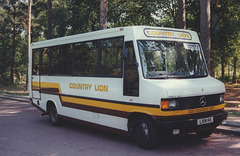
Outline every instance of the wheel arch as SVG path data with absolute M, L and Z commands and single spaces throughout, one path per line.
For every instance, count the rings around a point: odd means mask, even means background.
M 132 134 L 132 128 L 134 119 L 138 118 L 139 117 L 147 118 L 151 120 L 151 121 L 155 121 L 156 120 L 154 116 L 144 113 L 138 112 L 132 112 L 128 117 L 128 124 L 127 122 L 128 131 L 130 134 L 131 136 Z
M 135 112 L 137 113 L 133 113 L 129 116 L 128 125 L 128 129 L 129 133 L 133 138 L 134 142 L 140 147 L 144 149 L 149 149 L 155 146 L 157 142 L 158 138 L 158 136 L 154 122 L 154 117 L 150 115 L 142 113 L 139 113 Z
M 48 100 L 46 104 L 47 115 L 48 113 L 49 115 L 49 111 L 51 106 L 55 106 L 55 107 L 58 111 L 58 109 L 55 103 L 56 102 L 51 101 L 53 100 Z

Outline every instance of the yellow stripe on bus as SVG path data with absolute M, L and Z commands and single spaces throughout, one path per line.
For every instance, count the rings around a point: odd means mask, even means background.
M 40 88 L 39 82 L 32 82 L 32 89 L 35 90 L 39 90 Z
M 140 112 L 155 116 L 159 115 L 160 108 L 152 108 L 137 106 L 121 104 L 119 103 L 107 102 L 95 100 L 86 99 L 74 97 L 61 96 L 62 100 L 62 102 L 67 102 L 71 103 L 84 105 L 89 106 L 102 108 L 107 109 L 120 111 L 127 112 Z
M 52 88 L 60 90 L 59 91 L 59 93 L 62 93 L 59 83 L 46 82 L 42 82 L 38 83 L 40 82 L 34 82 L 33 80 L 32 85 L 32 89 L 40 89 L 40 87 L 43 88 Z
M 225 106 L 225 104 L 218 105 L 216 106 L 212 106 L 200 108 L 190 109 L 186 110 L 170 111 L 161 111 L 161 109 L 159 108 L 151 108 L 131 105 L 127 105 L 115 103 L 101 101 L 85 99 L 81 98 L 70 97 L 62 96 L 62 101 L 71 103 L 84 105 L 89 106 L 96 107 L 113 110 L 128 112 L 130 113 L 134 112 L 145 113 L 154 116 L 162 116 L 166 117 L 169 116 L 173 116 L 186 115 L 199 113 L 223 109 Z
M 161 111 L 160 116 L 172 116 L 185 115 L 194 114 L 206 112 L 218 110 L 220 110 L 224 109 L 225 105 L 226 104 L 222 104 L 220 105 L 212 106 L 199 108 L 191 109 L 184 110 L 174 111 Z
M 66 102 L 75 104 L 79 104 L 93 107 L 97 107 L 106 109 L 119 111 L 126 112 L 130 113 L 135 112 L 143 113 L 154 116 L 160 116 L 164 117 L 171 116 L 176 116 L 194 114 L 205 112 L 213 111 L 216 110 L 220 110 L 224 109 L 225 105 L 225 104 L 218 105 L 214 106 L 205 107 L 192 109 L 183 110 L 171 111 L 163 111 L 159 108 L 144 107 L 140 106 L 133 105 L 132 106 L 130 102 L 129 105 L 119 103 L 100 101 L 96 100 L 86 99 L 78 97 L 70 97 L 62 95 L 61 97 L 62 101 L 62 102 Z M 43 82 L 40 83 L 41 88 L 49 88 L 58 89 L 60 94 L 62 94 L 62 92 L 59 83 Z M 32 87 L 37 89 L 38 87 L 39 89 L 39 82 L 32 82 Z

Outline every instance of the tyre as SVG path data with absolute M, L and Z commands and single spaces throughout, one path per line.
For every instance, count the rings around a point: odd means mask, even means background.
M 213 134 L 213 133 L 215 130 L 215 128 L 206 130 L 199 131 L 198 130 L 197 135 L 203 138 L 206 138 Z
M 54 104 L 51 104 L 49 107 L 49 120 L 52 125 L 56 126 L 60 126 L 61 122 L 59 118 L 57 110 Z
M 154 126 L 151 119 L 148 118 L 144 116 L 138 116 L 140 117 L 135 117 L 133 121 L 132 133 L 134 141 L 138 146 L 144 149 L 149 149 L 155 146 L 157 141 L 157 134 Z

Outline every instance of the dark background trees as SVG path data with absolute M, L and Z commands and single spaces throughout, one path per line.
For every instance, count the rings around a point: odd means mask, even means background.
M 210 4 L 210 0 L 200 0 L 200 41 L 202 46 L 202 50 L 203 50 L 206 60 L 206 61 L 208 68 L 209 73 L 211 73 L 210 57 L 211 55 L 211 38 L 210 33 L 211 13 Z
M 70 35 L 98 30 L 103 27 L 100 21 L 104 21 L 104 28 L 118 27 L 136 25 L 162 26 L 167 27 L 177 27 L 189 29 L 197 31 L 202 38 L 203 31 L 207 30 L 202 22 L 208 22 L 201 16 L 203 7 L 202 0 L 136 0 L 113 0 L 111 1 L 103 0 L 32 0 L 31 23 L 31 41 L 33 42 Z M 208 24 L 210 24 L 209 30 L 211 41 L 209 47 L 211 47 L 211 55 L 209 55 L 208 64 L 211 64 L 210 69 L 212 75 L 223 80 L 239 78 L 240 66 L 240 0 L 203 0 L 210 3 L 211 14 L 207 15 L 210 20 Z M 27 52 L 27 34 L 28 0 L 2 0 L 0 4 L 0 80 L 1 84 L 9 84 L 26 80 Z M 107 6 L 107 13 L 100 10 L 101 2 L 103 2 L 105 9 Z M 204 52 L 210 53 L 204 48 L 206 39 L 201 39 Z M 101 12 L 108 16 L 101 20 Z

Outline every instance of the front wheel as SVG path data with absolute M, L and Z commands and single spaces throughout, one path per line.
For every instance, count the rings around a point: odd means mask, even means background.
M 144 149 L 149 149 L 156 145 L 157 139 L 157 134 L 154 126 L 152 122 L 149 118 L 140 116 L 141 117 L 136 117 L 133 122 L 133 130 L 132 128 L 133 134 L 133 138 L 136 144 L 140 147 Z
M 54 106 L 53 104 L 49 106 L 49 120 L 51 124 L 55 126 L 59 126 L 61 123 L 60 119 L 59 118 L 57 110 L 55 106 L 55 104 Z

